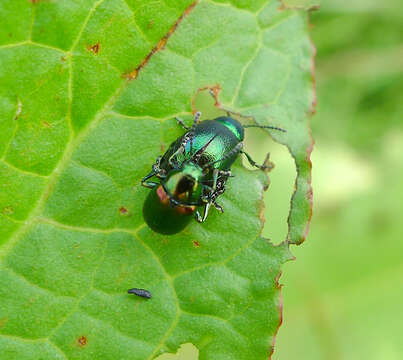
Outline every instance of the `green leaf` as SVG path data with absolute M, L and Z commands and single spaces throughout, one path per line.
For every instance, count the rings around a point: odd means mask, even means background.
M 121 0 L 75 1 L 7 0 L 0 3 L 0 12 L 7 21 L 0 26 L 0 259 L 0 346 L 7 359 L 41 358 L 46 359 L 151 359 L 163 352 L 175 352 L 181 344 L 191 342 L 199 349 L 200 359 L 266 359 L 273 350 L 274 338 L 281 321 L 280 287 L 278 283 L 281 265 L 292 257 L 288 249 L 289 243 L 301 243 L 305 237 L 310 216 L 310 160 L 311 142 L 306 117 L 313 104 L 311 72 L 313 51 L 307 33 L 307 17 L 303 10 L 285 9 L 276 1 L 149 1 Z M 233 170 L 235 175 L 221 201 L 226 214 L 212 213 L 204 224 L 193 223 L 181 233 L 174 236 L 162 236 L 152 232 L 144 223 L 141 211 L 148 190 L 140 186 L 140 180 L 150 169 L 151 164 L 181 132 L 174 119 L 177 114 L 189 119 L 193 101 L 200 90 L 209 88 L 215 92 L 217 105 L 254 117 L 257 122 L 283 127 L 288 133 L 272 132 L 272 137 L 289 148 L 299 170 L 289 218 L 289 237 L 277 247 L 260 237 L 263 190 L 268 186 L 266 174 L 245 170 L 238 161 Z M 147 288 L 153 295 L 149 301 L 125 293 L 132 287 Z
M 294 8 L 295 9 L 301 9 L 314 10 L 319 9 L 320 5 L 320 0 L 281 0 L 282 3 L 285 8 L 290 9 Z

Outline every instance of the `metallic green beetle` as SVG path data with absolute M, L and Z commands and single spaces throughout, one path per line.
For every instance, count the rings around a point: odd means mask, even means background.
M 144 219 L 151 229 L 161 234 L 174 234 L 184 229 L 191 219 L 193 215 L 198 222 L 205 222 L 212 204 L 218 211 L 223 212 L 223 208 L 216 201 L 218 197 L 224 193 L 226 183 L 231 174 L 231 166 L 240 154 L 244 154 L 252 165 L 263 170 L 268 167 L 264 165 L 257 165 L 248 154 L 243 151 L 244 128 L 251 127 L 269 128 L 284 131 L 284 130 L 273 126 L 243 125 L 229 115 L 199 122 L 200 112 L 196 112 L 192 127 L 188 128 L 181 119 L 176 118 L 178 122 L 187 132 L 171 144 L 163 156 L 159 156 L 152 167 L 152 171 L 141 180 L 143 186 L 153 189 L 146 198 L 143 208 Z M 149 181 L 151 177 L 156 177 L 159 181 Z M 199 207 L 204 207 L 202 215 L 199 211 Z

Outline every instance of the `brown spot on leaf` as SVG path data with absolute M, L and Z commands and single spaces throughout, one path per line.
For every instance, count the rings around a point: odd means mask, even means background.
M 3 209 L 3 214 L 6 215 L 10 215 L 14 213 L 14 210 L 12 206 L 8 206 L 4 208 Z
M 162 143 L 160 147 L 160 151 L 163 152 L 164 152 L 165 148 L 165 144 Z
M 29 305 L 30 305 L 36 302 L 36 298 L 35 297 L 31 297 L 30 299 L 29 297 L 28 303 L 29 301 Z
M 84 336 L 80 336 L 77 340 L 79 345 L 84 347 L 85 346 L 87 345 L 87 338 Z
M 197 5 L 197 0 L 190 5 L 176 21 L 171 27 L 168 31 L 160 40 L 156 46 L 151 49 L 151 50 L 139 65 L 134 69 L 122 75 L 123 78 L 127 78 L 128 80 L 132 80 L 136 79 L 139 73 L 144 66 L 146 66 L 149 61 L 154 54 L 164 48 L 169 38 L 174 32 L 182 21 L 193 9 Z
M 42 126 L 46 128 L 51 128 L 51 125 L 46 121 L 42 121 Z
M 92 45 L 87 45 L 87 50 L 95 54 L 99 54 L 98 53 L 100 49 L 100 44 L 98 41 L 96 44 Z
M 194 246 L 198 248 L 200 247 L 200 243 L 198 241 L 194 240 L 193 243 Z
M 0 318 L 0 329 L 4 328 L 9 319 L 8 317 L 4 318 Z
M 119 208 L 119 212 L 123 215 L 127 215 L 128 213 L 128 209 L 126 207 L 122 206 Z
M 22 104 L 20 100 L 18 100 L 17 108 L 14 118 L 14 120 L 17 120 L 19 117 L 22 111 Z
M 154 25 L 154 21 L 152 20 L 150 20 L 147 25 L 147 29 L 152 29 L 152 28 Z
M 313 150 L 314 142 L 312 138 L 311 132 L 309 128 L 309 134 L 311 141 L 311 142 L 307 150 L 307 155 L 306 159 L 309 169 L 309 176 L 307 180 L 308 185 L 308 189 L 306 195 L 308 199 L 309 203 L 309 210 L 306 228 L 305 229 L 301 243 L 305 240 L 308 235 L 310 229 L 310 225 L 312 217 L 313 211 L 313 191 L 311 183 L 312 179 L 312 163 L 310 157 Z

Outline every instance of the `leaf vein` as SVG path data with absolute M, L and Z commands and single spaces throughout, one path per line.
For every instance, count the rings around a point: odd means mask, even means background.
M 159 265 L 171 288 L 177 308 L 176 315 L 170 327 L 159 343 L 154 351 L 148 359 L 150 360 L 154 358 L 154 357 L 165 343 L 176 326 L 179 320 L 181 314 L 181 310 L 178 297 L 176 291 L 172 278 L 166 270 L 159 258 L 155 253 L 140 237 L 137 232 L 135 235 L 135 237 L 143 246 L 145 248 L 150 252 L 154 259 Z
M 126 233 L 133 235 L 137 231 L 141 229 L 145 224 L 144 222 L 136 228 L 132 230 L 128 229 L 117 228 L 105 229 L 90 228 L 64 224 L 56 221 L 57 220 L 52 219 L 42 216 L 35 218 L 38 223 L 43 223 L 51 225 L 55 227 L 67 230 L 81 232 L 86 232 L 99 233 L 108 234 L 115 233 L 119 232 Z
M 69 360 L 68 357 L 62 349 L 55 343 L 52 340 L 48 339 L 47 338 L 47 342 L 57 350 L 62 357 L 63 359 L 68 360 Z
M 262 46 L 261 32 L 259 32 L 259 39 L 258 44 L 256 48 L 249 61 L 246 62 L 242 69 L 240 73 L 240 78 L 237 86 L 234 93 L 233 99 L 229 105 L 233 105 L 236 101 L 239 95 L 239 93 L 243 80 L 246 71 L 250 65 L 257 57 Z
M 37 289 L 38 290 L 48 293 L 53 297 L 55 296 L 63 298 L 74 298 L 76 297 L 70 296 L 68 296 L 59 294 L 53 290 L 40 286 L 35 283 L 31 282 L 27 277 L 22 274 L 18 272 L 13 268 L 9 266 L 5 266 L 4 269 L 9 272 L 16 277 L 17 277 L 22 280 L 28 285 Z
M 72 52 L 75 48 L 80 40 L 83 33 L 89 21 L 89 20 L 98 7 L 98 6 L 102 4 L 105 0 L 98 0 L 98 1 L 94 3 L 83 23 L 78 34 L 69 51 L 70 52 Z
M 103 253 L 101 257 L 99 262 L 91 275 L 91 280 L 90 285 L 87 292 L 86 292 L 79 298 L 78 299 L 70 312 L 63 318 L 61 320 L 56 326 L 50 333 L 46 339 L 50 339 L 66 322 L 77 310 L 78 309 L 81 302 L 93 289 L 94 281 L 96 274 L 98 271 L 105 258 L 106 254 L 106 250 L 108 246 L 109 241 L 109 237 L 105 242 Z
M 152 348 L 153 344 L 147 341 L 140 339 L 139 339 L 128 334 L 123 332 L 109 322 L 103 319 L 97 318 L 89 313 L 82 309 L 80 309 L 80 312 L 84 314 L 87 317 L 95 321 L 100 323 L 105 324 L 111 328 L 115 332 L 119 334 L 119 336 L 126 338 L 132 341 L 137 341 L 145 344 L 150 346 Z
M 45 338 L 39 338 L 35 339 L 22 337 L 20 336 L 8 334 L 2 333 L 1 332 L 0 337 L 2 337 L 7 338 L 22 342 L 31 343 L 39 343 L 46 342 L 47 339 Z
M 143 39 L 144 40 L 149 44 L 151 45 L 150 41 L 149 40 L 146 36 L 144 32 L 139 26 L 136 21 L 136 12 L 138 11 L 134 11 L 131 7 L 127 1 L 128 0 L 123 0 L 123 1 L 132 14 L 133 16 L 133 22 Z
M 5 165 L 15 170 L 16 171 L 25 175 L 31 176 L 38 177 L 46 179 L 50 176 L 48 175 L 41 175 L 37 173 L 36 173 L 21 169 L 12 164 L 5 159 L 0 159 Z
M 244 245 L 239 248 L 229 256 L 219 261 L 207 263 L 189 269 L 182 272 L 181 272 L 171 275 L 172 279 L 174 280 L 181 276 L 200 270 L 207 267 L 214 266 L 223 266 L 234 258 L 240 253 L 243 251 L 248 249 L 259 237 L 259 235 L 257 235 L 251 240 L 250 240 Z
M 111 180 L 115 187 L 120 190 L 122 189 L 121 187 L 115 180 L 112 176 L 106 173 L 106 172 L 84 164 L 79 161 L 75 159 L 73 160 L 72 158 L 71 163 L 78 165 L 76 166 L 78 166 L 91 171 L 96 172 L 106 177 Z

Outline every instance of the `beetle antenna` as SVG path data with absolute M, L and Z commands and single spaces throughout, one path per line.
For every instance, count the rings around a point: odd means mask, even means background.
M 243 128 L 249 128 L 253 127 L 260 128 L 266 128 L 276 130 L 278 130 L 282 132 L 287 132 L 286 130 L 278 127 L 273 126 L 269 126 L 259 125 L 249 124 L 251 125 L 243 125 Z
M 197 111 L 194 116 L 194 118 L 192 126 L 189 133 L 190 133 L 190 154 L 192 154 L 193 148 L 193 140 L 195 129 L 198 123 L 199 119 L 201 115 L 201 112 L 199 111 Z

